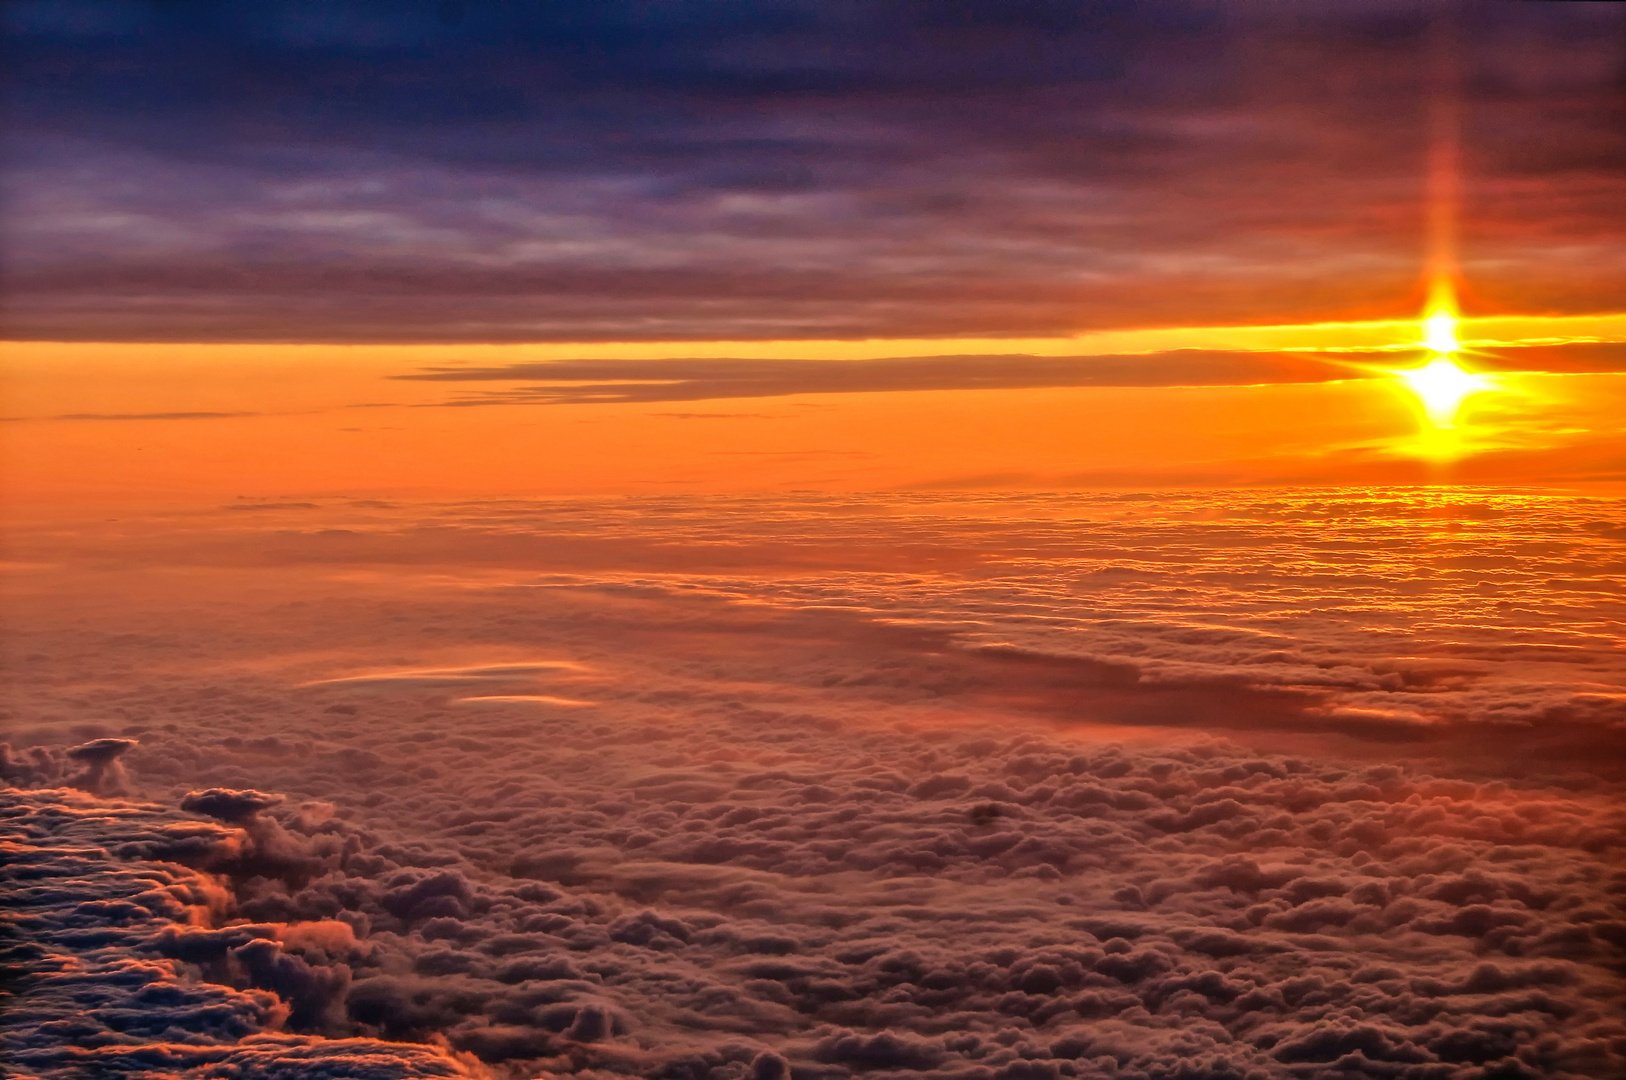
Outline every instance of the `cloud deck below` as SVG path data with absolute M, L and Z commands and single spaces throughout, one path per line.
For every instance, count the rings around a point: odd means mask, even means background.
M 8 1056 L 25 1075 L 278 1076 L 626 1075 L 675 1080 L 840 1080 L 852 1076 L 1049 1080 L 1064 1077 L 1601 1077 L 1626 1068 L 1620 975 L 1626 936 L 1619 781 L 1574 748 L 1611 746 L 1608 712 L 1568 716 L 1569 750 L 1542 742 L 1554 694 L 1609 696 L 1615 608 L 1609 505 L 1521 496 L 1394 497 L 1332 517 L 1314 498 L 903 502 L 494 504 L 401 508 L 320 505 L 123 524 L 118 538 L 49 532 L 56 559 L 19 572 L 4 792 L 19 998 L 4 1019 Z M 1363 557 L 1361 513 L 1379 514 L 1410 546 Z M 1507 623 L 1544 611 L 1551 642 L 1480 628 L 1500 602 Z M 1409 716 L 1360 727 L 1351 718 L 1383 692 L 1405 700 Z M 1201 719 L 1228 707 L 1219 738 Z M 1479 731 L 1483 753 L 1451 759 Z

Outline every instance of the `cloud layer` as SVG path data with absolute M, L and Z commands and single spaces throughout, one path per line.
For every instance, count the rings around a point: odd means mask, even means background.
M 1435 10 L 1374 1 L 1285 11 L 1270 5 L 985 3 L 834 6 L 775 0 L 652 8 L 637 3 L 482 4 L 416 5 L 349 4 L 343 14 L 298 3 L 164 5 L 22 0 L 8 5 L 7 333 L 16 338 L 96 340 L 614 340 L 1047 334 L 1104 326 L 1312 321 L 1336 316 L 1412 315 L 1422 254 L 1424 164 L 1432 101 L 1445 90 L 1436 42 L 1453 34 Z M 1465 146 L 1464 264 L 1482 310 L 1612 311 L 1620 293 L 1620 13 L 1609 5 L 1478 5 L 1455 26 Z
M 14 584 L 2 798 L 21 998 L 3 1019 L 8 1060 L 37 1076 L 121 1075 L 613 1076 L 723 1080 L 1400 1077 L 1421 1080 L 1594 1079 L 1626 1068 L 1620 973 L 1626 941 L 1618 748 L 1620 543 L 1613 502 L 1445 492 L 1379 496 L 948 498 L 470 503 L 429 507 L 317 504 L 50 530 L 19 539 L 52 549 Z

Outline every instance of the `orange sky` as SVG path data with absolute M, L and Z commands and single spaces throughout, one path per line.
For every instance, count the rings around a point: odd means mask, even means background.
M 648 403 L 432 407 L 455 396 L 443 384 L 386 379 L 434 364 L 488 366 L 569 358 L 760 357 L 846 363 L 887 356 L 988 352 L 1067 355 L 1198 347 L 1235 349 L 1378 348 L 1417 342 L 1416 323 L 1129 331 L 1035 340 L 573 344 L 459 346 L 197 345 L 18 343 L 6 345 L 4 484 L 12 505 L 178 502 L 316 494 L 603 494 L 664 491 L 863 490 L 908 487 L 1137 486 L 1457 480 L 1558 485 L 1619 479 L 1626 374 L 1506 375 L 1467 402 L 1453 430 L 1433 430 L 1401 380 L 1371 379 L 1293 385 L 962 390 L 829 394 Z M 1626 315 L 1465 322 L 1464 341 L 1626 339 Z M 1385 363 L 1383 352 L 1352 353 L 1363 363 Z

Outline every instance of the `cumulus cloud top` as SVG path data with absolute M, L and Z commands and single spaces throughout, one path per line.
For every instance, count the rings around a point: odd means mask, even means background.
M 181 802 L 181 809 L 205 815 L 229 822 L 247 821 L 262 811 L 282 802 L 282 796 L 255 791 L 238 791 L 222 788 L 211 788 L 207 790 L 190 792 Z

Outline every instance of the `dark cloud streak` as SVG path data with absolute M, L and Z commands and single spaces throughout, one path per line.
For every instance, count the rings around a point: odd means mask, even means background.
M 442 367 L 391 378 L 427 382 L 509 382 L 532 383 L 446 404 L 460 404 L 653 402 L 775 397 L 797 394 L 1030 388 L 1076 386 L 1233 385 L 1273 382 L 1318 382 L 1358 376 L 1362 373 L 1325 356 L 1182 350 L 1154 355 L 1047 357 L 1027 355 L 950 355 L 846 361 L 693 358 L 665 360 L 560 361 L 485 368 Z
M 1073 387 L 1226 386 L 1320 382 L 1379 377 L 1385 370 L 1420 363 L 1422 354 L 1405 352 L 1353 354 L 1287 352 L 1277 353 L 1183 349 L 1159 353 L 1103 356 L 949 355 L 846 361 L 697 358 L 646 360 L 609 359 L 510 364 L 496 367 L 436 366 L 392 379 L 435 383 L 514 383 L 518 385 L 450 400 L 445 405 L 654 403 L 814 394 L 949 390 L 1000 390 Z M 1626 344 L 1582 343 L 1479 352 L 1464 360 L 1481 371 L 1612 372 L 1626 370 Z

